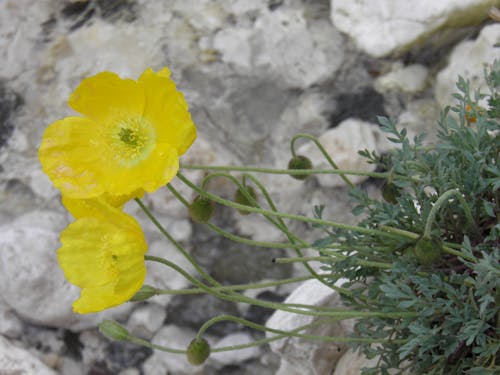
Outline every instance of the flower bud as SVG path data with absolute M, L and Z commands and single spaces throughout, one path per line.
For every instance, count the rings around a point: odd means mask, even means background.
M 234 199 L 235 202 L 242 205 L 250 206 L 250 207 L 254 206 L 245 195 L 241 189 L 238 189 L 235 194 Z M 249 195 L 255 200 L 257 199 L 257 195 L 254 188 L 250 186 L 244 186 L 244 187 Z M 242 210 L 237 210 L 243 215 L 248 215 L 250 212 Z
M 382 196 L 386 202 L 390 203 L 395 204 L 397 203 L 397 199 L 400 195 L 399 189 L 394 183 L 390 182 L 385 182 L 381 189 L 382 193 Z
M 105 320 L 100 323 L 98 327 L 100 332 L 109 338 L 118 341 L 128 341 L 130 337 L 129 332 L 122 326 L 116 322 L 111 320 Z
M 210 345 L 205 339 L 201 338 L 195 338 L 189 343 L 187 350 L 187 358 L 189 362 L 193 365 L 200 365 L 204 363 L 210 354 Z
M 421 265 L 428 266 L 432 265 L 438 262 L 442 259 L 442 244 L 440 239 L 436 238 L 432 238 L 420 237 L 417 241 L 414 248 L 414 253 L 417 260 Z
M 157 289 L 151 286 L 147 285 L 143 285 L 130 300 L 130 301 L 134 302 L 143 301 L 148 299 L 153 296 L 157 295 Z
M 209 199 L 199 195 L 192 201 L 188 208 L 190 217 L 194 222 L 205 223 L 209 221 L 213 214 L 215 207 L 215 202 Z
M 304 170 L 308 169 L 312 169 L 312 163 L 310 159 L 304 156 L 300 155 L 296 155 L 291 159 L 290 160 L 288 164 L 288 169 L 300 169 Z M 307 178 L 309 174 L 291 174 L 290 176 L 294 178 L 299 180 L 303 180 Z

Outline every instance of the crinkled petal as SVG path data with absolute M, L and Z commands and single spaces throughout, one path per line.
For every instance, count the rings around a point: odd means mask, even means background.
M 177 150 L 168 144 L 157 144 L 156 148 L 153 150 L 147 159 L 130 168 L 115 168 L 105 165 L 106 169 L 100 182 L 105 186 L 105 191 L 123 194 L 131 194 L 142 189 L 147 192 L 153 192 L 171 181 L 175 176 L 179 168 L 179 163 Z
M 123 116 L 125 114 L 143 114 L 145 100 L 143 88 L 135 81 L 130 79 L 121 79 L 117 74 L 110 72 L 102 72 L 91 77 L 84 79 L 71 95 L 68 102 L 69 106 L 78 112 L 98 122 L 107 122 L 117 117 Z
M 69 225 L 61 234 L 61 241 L 62 245 L 57 252 L 59 263 L 68 281 L 82 288 L 91 288 L 100 287 L 113 282 L 117 283 L 123 276 L 122 269 L 131 270 L 130 263 L 137 267 L 144 267 L 144 255 L 147 249 L 147 245 L 140 227 L 135 219 L 113 207 L 103 204 L 102 209 L 102 215 L 98 214 L 94 217 L 85 217 Z
M 146 70 L 139 79 L 139 83 L 143 86 L 145 94 L 145 102 L 144 117 L 154 124 L 156 131 L 156 136 L 159 142 L 165 142 L 175 147 L 179 155 L 184 154 L 194 141 L 196 137 L 196 128 L 189 113 L 187 104 L 182 93 L 177 90 L 173 81 L 169 78 L 170 72 L 166 68 L 156 73 L 151 69 Z
M 105 193 L 96 198 L 82 199 L 75 199 L 64 196 L 62 196 L 62 202 L 65 207 L 72 215 L 76 219 L 92 216 L 99 216 L 102 209 L 100 208 L 102 204 L 108 204 L 117 208 L 122 209 L 126 202 L 134 198 L 139 198 L 144 195 L 144 191 L 142 190 L 137 190 L 127 195 L 123 195 L 113 196 Z
M 78 198 L 86 198 L 100 195 L 104 192 L 103 187 L 99 182 L 99 166 L 102 162 L 102 156 L 99 152 L 104 146 L 99 136 L 98 127 L 95 122 L 88 119 L 77 117 L 68 117 L 50 124 L 45 131 L 39 150 L 39 157 L 43 170 L 48 176 L 56 187 L 69 197 Z

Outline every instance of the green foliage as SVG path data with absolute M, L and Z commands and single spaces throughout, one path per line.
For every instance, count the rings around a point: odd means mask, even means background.
M 355 336 L 403 340 L 404 344 L 387 342 L 376 346 L 359 346 L 366 356 L 380 358 L 376 368 L 364 370 L 363 374 L 448 374 L 500 374 L 500 156 L 500 61 L 496 61 L 485 73 L 491 94 L 474 93 L 472 97 L 468 82 L 460 78 L 457 84 L 457 105 L 444 109 L 439 125 L 438 140 L 434 145 L 424 145 L 422 135 L 410 140 L 405 129 L 398 129 L 392 120 L 382 117 L 378 119 L 382 129 L 398 147 L 386 156 L 366 151 L 359 152 L 382 170 L 391 171 L 390 192 L 385 193 L 385 200 L 370 197 L 362 188 L 352 188 L 351 195 L 356 203 L 353 213 L 362 215 L 361 226 L 384 231 L 387 235 L 367 234 L 318 226 L 326 234 L 313 244 L 323 256 L 332 257 L 322 265 L 332 284 L 341 278 L 348 280 L 342 286 L 354 292 L 343 299 L 348 306 L 368 311 L 408 311 L 417 313 L 417 317 L 394 319 L 380 317 L 358 320 Z M 434 245 L 439 246 L 439 261 L 421 262 L 418 255 L 423 244 L 429 249 Z M 451 190 L 457 191 L 463 200 L 453 196 L 436 205 L 439 197 Z M 360 261 L 380 262 L 390 264 L 390 268 L 362 266 Z M 477 102 L 484 98 L 488 104 L 488 109 L 481 108 Z M 321 218 L 322 208 L 316 207 L 313 214 Z M 347 258 L 331 256 L 333 249 Z

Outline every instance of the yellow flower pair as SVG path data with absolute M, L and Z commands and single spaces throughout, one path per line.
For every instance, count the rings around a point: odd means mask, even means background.
M 61 233 L 61 247 L 58 251 L 58 259 L 67 279 L 82 289 L 80 297 L 73 305 L 74 311 L 80 313 L 96 312 L 129 300 L 141 286 L 145 277 L 144 255 L 147 247 L 142 231 L 136 220 L 121 211 L 121 207 L 128 200 L 156 190 L 170 181 L 177 173 L 179 166 L 178 159 L 189 147 L 196 137 L 196 129 L 183 96 L 175 87 L 168 69 L 164 68 L 156 73 L 151 69 L 147 69 L 138 80 L 122 79 L 112 72 L 103 72 L 83 80 L 70 97 L 68 105 L 85 117 L 68 117 L 53 123 L 46 129 L 39 150 L 39 158 L 43 169 L 55 186 L 61 190 L 64 204 L 76 220 Z

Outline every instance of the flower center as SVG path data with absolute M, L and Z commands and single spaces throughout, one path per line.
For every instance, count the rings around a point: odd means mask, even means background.
M 153 149 L 155 144 L 155 133 L 152 124 L 147 120 L 141 116 L 123 116 L 113 123 L 111 127 L 111 151 L 114 157 L 122 166 L 131 167 L 137 164 L 141 161 L 147 158 Z

